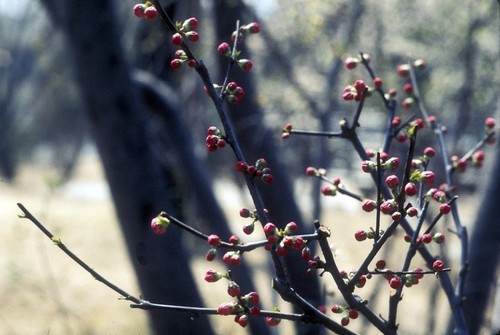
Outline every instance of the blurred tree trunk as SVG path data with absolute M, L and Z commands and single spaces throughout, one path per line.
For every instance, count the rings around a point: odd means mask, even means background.
M 163 81 L 144 71 L 135 71 L 133 77 L 135 82 L 139 85 L 141 94 L 145 103 L 150 111 L 157 116 L 159 120 L 155 122 L 163 136 L 159 136 L 161 143 L 158 154 L 161 160 L 169 160 L 165 156 L 166 148 L 170 148 L 168 155 L 176 162 L 164 162 L 167 167 L 179 162 L 197 162 L 189 127 L 181 114 L 183 108 L 175 104 L 173 93 Z M 199 226 L 201 230 L 207 233 L 214 233 L 225 239 L 233 234 L 221 208 L 214 195 L 212 185 L 202 164 L 183 164 L 181 174 L 183 195 L 189 194 L 190 208 L 195 206 L 194 213 L 189 217 L 197 222 L 187 222 L 191 225 Z M 242 288 L 245 292 L 256 291 L 252 278 L 252 267 L 247 262 L 243 262 L 232 271 L 233 278 Z M 248 326 L 253 334 L 263 335 L 270 334 L 271 330 L 266 324 L 263 318 L 255 318 Z M 182 145 L 178 145 L 181 138 Z
M 130 70 L 124 59 L 116 26 L 114 9 L 112 1 L 100 0 L 44 0 L 43 2 L 57 26 L 66 34 L 71 56 L 74 63 L 76 78 L 81 89 L 88 122 L 99 152 L 123 231 L 144 297 L 160 303 L 200 306 L 201 300 L 190 271 L 187 253 L 182 244 L 180 229 L 172 229 L 162 237 L 155 236 L 149 229 L 149 221 L 163 209 L 179 217 L 180 213 L 175 206 L 177 190 L 175 182 L 154 156 L 148 139 L 146 114 L 141 112 L 130 76 Z M 155 334 L 213 334 L 206 317 L 200 317 L 194 322 L 190 320 L 190 315 L 159 312 L 150 312 Z
M 485 319 L 488 304 L 495 295 L 492 293 L 495 287 L 499 268 L 500 254 L 500 227 L 499 223 L 500 213 L 500 154 L 498 144 L 494 155 L 496 155 L 495 161 L 488 186 L 479 207 L 478 215 L 475 222 L 474 229 L 470 243 L 469 266 L 464 288 L 465 292 L 464 310 L 469 329 L 470 334 L 478 334 Z
M 274 179 L 272 185 L 259 185 L 266 208 L 270 211 L 270 218 L 277 226 L 284 227 L 289 221 L 297 221 L 302 232 L 312 232 L 312 224 L 307 224 L 303 222 L 299 209 L 295 201 L 293 189 L 288 178 L 287 170 L 276 148 L 275 138 L 279 138 L 279 130 L 282 125 L 274 125 L 275 133 L 271 132 L 264 122 L 264 115 L 256 100 L 257 96 L 255 86 L 251 75 L 243 72 L 239 68 L 235 68 L 231 76 L 231 80 L 242 86 L 245 92 L 245 97 L 235 106 L 229 108 L 229 113 L 236 131 L 236 133 L 249 164 L 253 164 L 255 160 L 261 157 L 265 158 L 273 172 Z M 214 4 L 214 12 L 216 36 L 217 41 L 228 41 L 231 34 L 235 29 L 237 19 L 242 24 L 250 23 L 253 18 L 247 18 L 245 6 L 241 1 L 216 0 Z M 301 260 L 298 253 L 291 252 L 285 259 L 293 287 L 313 305 L 317 306 L 321 305 L 321 291 L 317 280 L 306 275 L 307 263 Z M 317 334 L 321 333 L 319 325 L 307 325 L 296 323 L 298 334 Z M 243 43 L 240 47 L 243 51 L 242 58 L 251 58 Z M 219 79 L 224 77 L 226 69 L 221 68 L 219 72 Z

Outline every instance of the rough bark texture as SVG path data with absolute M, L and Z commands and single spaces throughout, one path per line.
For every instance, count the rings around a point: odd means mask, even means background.
M 163 209 L 175 215 L 180 216 L 174 205 L 178 191 L 174 182 L 154 156 L 148 139 L 146 114 L 141 110 L 119 42 L 120 38 L 115 23 L 112 1 L 98 0 L 79 0 L 67 1 L 45 0 L 44 2 L 56 25 L 65 32 L 75 68 L 76 79 L 80 86 L 91 131 L 98 149 L 120 221 L 144 297 L 162 303 L 199 306 L 201 301 L 190 271 L 188 257 L 182 243 L 180 230 L 171 229 L 163 237 L 154 236 L 149 228 L 149 221 Z M 192 322 L 189 315 L 173 313 L 151 312 L 151 320 L 156 334 L 212 334 L 207 318 L 201 317 Z

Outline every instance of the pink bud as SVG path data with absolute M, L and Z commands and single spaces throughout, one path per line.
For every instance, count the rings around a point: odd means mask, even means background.
M 144 17 L 144 14 L 145 8 L 144 4 L 137 4 L 133 7 L 133 11 L 134 15 L 140 18 Z
M 238 324 L 242 327 L 246 327 L 247 326 L 249 322 L 249 318 L 247 314 L 242 314 L 244 315 L 240 315 L 237 319 Z
M 316 169 L 313 167 L 308 167 L 306 170 L 306 175 L 309 176 L 316 176 L 317 174 L 317 169 Z
M 228 294 L 232 297 L 234 297 L 240 294 L 240 289 L 239 285 L 235 282 L 233 281 L 229 281 L 228 285 L 228 289 L 227 290 Z
M 216 250 L 215 248 L 211 248 L 206 254 L 205 259 L 208 261 L 213 261 L 215 259 L 216 255 Z
M 380 270 L 384 269 L 386 266 L 386 261 L 382 259 L 382 260 L 377 261 L 376 264 L 376 268 Z
M 486 119 L 484 124 L 487 129 L 491 129 L 490 130 L 494 128 L 496 124 L 496 120 L 492 117 L 489 117 Z
M 176 33 L 172 35 L 171 39 L 171 43 L 175 45 L 181 45 L 183 41 L 183 38 L 181 34 L 177 33 Z
M 367 235 L 365 231 L 363 230 L 357 230 L 354 235 L 355 239 L 358 241 L 362 241 L 366 240 Z
M 247 167 L 248 167 L 247 163 L 240 161 L 239 160 L 236 164 L 236 169 L 238 172 L 245 173 L 247 171 Z
M 447 203 L 443 203 L 445 204 L 441 204 L 439 208 L 441 214 L 445 215 L 449 214 L 451 210 L 451 206 Z
M 182 30 L 185 31 L 189 31 L 196 30 L 198 26 L 198 20 L 194 17 L 192 17 L 185 20 L 182 25 Z
M 444 267 L 444 262 L 441 260 L 436 260 L 435 262 L 434 260 L 433 266 L 432 266 L 435 271 L 442 271 Z
M 431 242 L 432 240 L 432 235 L 427 233 L 427 234 L 422 235 L 422 238 L 421 239 L 423 243 L 427 244 Z
M 173 59 L 170 63 L 170 67 L 174 70 L 175 70 L 179 69 L 182 65 L 182 61 L 179 59 Z
M 220 44 L 217 49 L 217 52 L 222 55 L 230 55 L 231 52 L 229 44 L 225 42 L 224 42 Z
M 367 212 L 369 212 L 373 211 L 376 207 L 376 202 L 372 200 L 368 199 L 367 199 L 362 202 L 362 209 Z
M 216 282 L 222 278 L 224 276 L 218 272 L 212 269 L 208 269 L 207 271 L 206 269 L 204 280 L 210 283 Z
M 199 34 L 197 32 L 193 31 L 189 31 L 185 33 L 186 38 L 190 41 L 193 42 L 197 42 L 199 39 Z
M 405 186 L 405 194 L 408 196 L 415 196 L 417 194 L 418 190 L 416 186 L 413 182 L 408 182 Z
M 351 70 L 357 67 L 357 66 L 360 61 L 359 59 L 350 57 L 344 61 L 344 63 L 347 69 Z
M 397 72 L 400 77 L 405 77 L 409 75 L 410 71 L 410 65 L 406 64 L 402 64 L 397 66 Z
M 289 222 L 285 227 L 285 233 L 290 234 L 297 230 L 298 227 L 296 223 L 292 221 L 293 222 Z
M 210 235 L 209 235 L 207 239 L 209 245 L 213 247 L 216 247 L 220 245 L 221 244 L 221 240 L 219 236 L 214 234 Z
M 151 229 L 152 229 L 154 233 L 160 235 L 165 233 L 167 228 L 170 223 L 171 222 L 167 219 L 161 216 L 160 216 L 153 218 L 150 225 L 151 225 Z
M 399 184 L 399 178 L 395 175 L 390 175 L 386 178 L 386 182 L 385 180 L 387 186 L 392 189 L 396 188 Z
M 245 301 L 254 305 L 258 304 L 260 298 L 258 293 L 256 292 L 251 292 L 249 293 L 243 297 L 241 298 Z
M 373 83 L 376 89 L 377 88 L 381 88 L 383 84 L 383 82 L 381 78 L 380 77 L 376 77 L 373 79 Z
M 246 72 L 248 72 L 252 69 L 253 65 L 253 61 L 248 59 L 240 59 L 239 61 L 238 59 L 238 64 L 241 69 Z
M 434 157 L 435 155 L 435 150 L 431 147 L 426 147 L 424 150 L 424 155 L 428 156 L 429 157 Z
M 151 7 L 147 7 L 144 11 L 144 17 L 148 20 L 154 20 L 157 16 L 157 11 L 155 7 L 153 6 L 149 6 Z
M 243 31 L 253 34 L 259 33 L 260 31 L 260 25 L 256 22 L 252 22 L 248 24 L 241 27 L 240 29 Z
M 276 227 L 273 223 L 269 222 L 263 228 L 266 235 L 271 235 L 275 233 Z
M 412 93 L 413 91 L 413 87 L 411 83 L 407 83 L 403 85 L 403 90 L 407 93 Z
M 397 289 L 401 287 L 402 285 L 402 279 L 399 277 L 392 277 L 389 282 L 390 287 L 394 289 Z

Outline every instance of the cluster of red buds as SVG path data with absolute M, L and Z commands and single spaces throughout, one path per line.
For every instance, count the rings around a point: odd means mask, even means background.
M 187 19 L 182 22 L 176 22 L 175 27 L 176 25 L 176 33 L 173 34 L 171 38 L 171 43 L 175 45 L 180 45 L 184 42 L 184 38 L 192 42 L 197 42 L 199 39 L 199 34 L 195 31 L 198 26 L 198 20 L 194 17 L 192 17 Z
M 188 66 L 192 68 L 196 67 L 197 63 L 195 59 L 189 59 L 187 55 L 184 50 L 178 49 L 175 53 L 175 57 L 170 63 L 171 69 L 175 70 L 179 69 L 185 62 Z
M 238 51 L 235 52 L 233 56 L 230 45 L 226 42 L 223 42 L 218 46 L 217 51 L 220 54 L 229 58 L 234 62 L 238 64 L 238 65 L 243 71 L 248 72 L 252 69 L 253 65 L 253 61 L 248 59 L 238 59 L 240 52 Z
M 199 34 L 195 31 L 198 26 L 198 21 L 195 17 L 187 18 L 184 22 L 176 22 L 176 33 L 173 34 L 171 38 L 171 43 L 178 46 L 182 45 L 184 42 L 184 38 L 192 42 L 197 42 L 199 39 Z M 182 64 L 187 63 L 189 67 L 196 67 L 197 63 L 195 59 L 190 59 L 186 54 L 184 50 L 181 49 L 176 51 L 174 59 L 170 63 L 171 68 L 175 70 L 180 68 Z
M 267 184 L 271 184 L 273 180 L 273 177 L 271 173 L 271 169 L 267 166 L 267 162 L 263 158 L 259 158 L 254 165 L 249 165 L 245 162 L 239 160 L 236 164 L 236 169 L 238 172 L 245 173 L 260 178 L 263 182 Z
M 339 304 L 335 304 L 331 307 L 331 311 L 336 314 L 344 314 L 341 320 L 341 325 L 343 326 L 347 326 L 350 322 L 351 319 L 357 319 L 359 315 L 359 312 L 355 309 L 338 305 Z
M 363 60 L 359 57 L 349 57 L 345 59 L 344 63 L 345 67 L 349 70 L 352 70 L 356 68 L 362 61 Z M 371 56 L 370 55 L 365 53 L 365 54 L 362 55 L 363 59 L 368 63 L 370 62 L 371 58 Z
M 363 80 L 356 80 L 352 85 L 348 85 L 344 88 L 342 96 L 344 100 L 348 101 L 352 100 L 356 101 L 360 101 L 365 91 L 368 89 L 367 94 L 370 93 L 369 88 Z
M 386 152 L 380 152 L 380 165 L 383 170 L 389 170 L 394 171 L 398 169 L 400 164 L 400 159 L 397 157 L 390 157 Z M 364 160 L 361 165 L 363 172 L 367 173 L 371 173 L 372 171 L 376 171 L 377 167 L 377 162 L 370 160 Z M 369 149 L 365 153 L 371 158 L 377 158 L 377 152 Z
M 229 82 L 224 91 L 224 95 L 225 95 L 229 103 L 233 104 L 237 104 L 242 99 L 244 95 L 244 91 L 242 87 L 238 86 L 235 82 Z
M 214 126 L 212 126 L 208 128 L 207 132 L 206 143 L 206 147 L 209 152 L 214 152 L 219 148 L 221 149 L 225 147 L 227 143 L 226 142 L 226 138 L 224 134 L 223 134 L 221 130 Z
M 416 243 L 418 245 L 423 244 L 421 243 L 428 244 L 434 242 L 438 244 L 441 244 L 445 242 L 445 236 L 442 232 L 437 232 L 433 234 L 429 233 L 425 233 L 420 237 L 417 238 Z M 404 234 L 404 240 L 407 242 L 411 242 L 412 237 L 408 234 Z
M 133 10 L 134 15 L 140 18 L 144 18 L 148 20 L 154 20 L 157 16 L 157 10 L 154 6 L 150 1 L 146 1 L 146 2 L 142 4 L 138 4 L 134 5 Z
M 306 245 L 306 241 L 300 236 L 295 236 L 291 235 L 297 230 L 297 224 L 294 222 L 290 222 L 286 225 L 284 229 L 280 229 L 276 227 L 272 222 L 267 222 L 263 229 L 268 242 L 266 246 L 265 245 L 266 250 L 272 250 L 273 246 L 275 246 L 275 251 L 277 255 L 282 256 L 287 254 L 289 249 L 292 248 L 296 250 L 302 250 Z
M 232 104 L 237 104 L 242 99 L 244 95 L 244 91 L 242 87 L 238 86 L 235 82 L 231 82 L 226 85 L 224 91 L 222 86 L 217 84 L 213 84 L 214 90 L 219 94 L 222 92 L 226 97 L 228 101 Z M 204 92 L 209 96 L 211 96 L 209 91 L 205 85 L 204 90 Z
M 248 235 L 252 234 L 254 231 L 255 227 L 255 223 L 259 220 L 259 216 L 258 215 L 257 210 L 250 211 L 250 210 L 246 208 L 242 208 L 239 213 L 242 218 L 251 218 L 253 222 L 249 223 L 248 223 L 243 226 L 243 232 Z M 265 209 L 264 210 L 267 216 L 269 210 Z
M 228 285 L 227 292 L 229 296 L 237 298 L 237 301 L 224 302 L 218 306 L 217 310 L 218 314 L 226 316 L 229 315 L 235 315 L 235 322 L 244 328 L 248 325 L 250 316 L 258 316 L 260 313 L 260 308 L 257 306 L 260 299 L 257 292 L 251 292 L 245 295 L 241 295 L 241 288 L 231 277 L 230 273 L 221 273 L 212 269 L 207 269 L 204 276 L 205 281 L 212 283 L 216 282 L 223 278 L 228 279 Z
M 336 177 L 332 180 L 330 185 L 323 186 L 320 191 L 323 195 L 328 196 L 334 196 L 336 195 L 338 190 L 341 186 L 341 179 L 337 177 Z M 313 167 L 308 167 L 305 172 L 307 176 L 316 177 L 325 177 L 326 175 L 326 170 L 324 169 L 317 169 Z
M 207 242 L 210 247 L 205 256 L 206 261 L 212 261 L 216 258 L 217 254 L 217 250 L 221 243 L 221 239 L 218 235 L 212 234 L 207 237 Z M 227 252 L 223 255 L 222 259 L 227 265 L 234 266 L 238 266 L 241 262 L 241 255 L 240 251 L 231 251 L 233 250 Z M 235 245 L 240 242 L 238 236 L 233 235 L 229 238 L 228 242 Z
M 424 270 L 420 268 L 416 268 L 408 273 L 402 274 L 396 274 L 390 269 L 386 268 L 386 260 L 380 260 L 376 262 L 376 266 L 375 273 L 382 273 L 384 278 L 387 282 L 391 288 L 396 290 L 403 286 L 410 287 L 419 283 L 419 280 L 423 278 L 424 274 L 423 275 Z
M 170 221 L 166 218 L 160 215 L 158 215 L 158 216 L 152 219 L 150 225 L 152 230 L 155 234 L 162 235 L 162 234 L 166 233 L 167 228 L 170 223 Z

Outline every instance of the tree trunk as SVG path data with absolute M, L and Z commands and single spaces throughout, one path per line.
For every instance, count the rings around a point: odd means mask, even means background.
M 469 266 L 464 289 L 465 298 L 464 305 L 464 312 L 469 329 L 470 334 L 478 334 L 485 319 L 486 312 L 490 298 L 495 297 L 494 290 L 496 283 L 496 277 L 499 268 L 500 254 L 500 228 L 499 224 L 500 212 L 500 156 L 497 144 L 495 155 L 495 163 L 491 175 L 490 181 L 481 203 L 474 227 L 472 238 L 470 242 Z
M 101 0 L 43 0 L 53 20 L 66 34 L 71 56 L 74 62 L 76 77 L 81 89 L 88 122 L 99 152 L 128 248 L 144 297 L 159 303 L 200 306 L 201 300 L 189 268 L 189 258 L 182 244 L 180 230 L 170 228 L 167 234 L 160 237 L 153 234 L 149 227 L 149 221 L 162 210 L 168 211 L 174 215 L 181 216 L 174 206 L 177 192 L 175 182 L 170 176 L 165 174 L 160 163 L 154 156 L 148 139 L 146 114 L 142 112 L 129 74 L 130 70 L 124 59 L 116 26 L 114 9 L 111 1 Z M 190 320 L 190 315 L 151 311 L 150 315 L 155 334 L 213 334 L 206 317 L 200 317 L 194 322 Z

